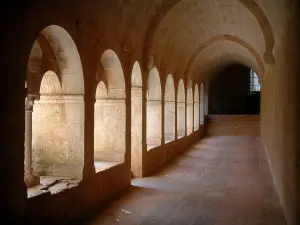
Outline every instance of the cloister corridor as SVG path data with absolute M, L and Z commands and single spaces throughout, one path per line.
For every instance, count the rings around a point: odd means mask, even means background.
M 145 178 L 134 179 L 130 190 L 117 198 L 102 213 L 95 211 L 94 215 L 82 224 L 87 225 L 108 225 L 112 224 L 141 225 L 163 224 L 176 225 L 254 225 L 286 225 L 285 218 L 276 193 L 259 137 L 243 136 L 215 136 L 202 139 L 192 146 L 178 158 L 170 163 L 163 169 L 152 176 Z
M 149 225 L 155 224 L 196 225 L 300 225 L 300 27 L 300 0 L 59 0 L 4 1 L 1 8 L 2 28 L 0 37 L 1 49 L 1 85 L 2 97 L 0 166 L 1 172 L 0 198 L 3 208 L 0 212 L 2 225 L 100 225 L 104 224 Z

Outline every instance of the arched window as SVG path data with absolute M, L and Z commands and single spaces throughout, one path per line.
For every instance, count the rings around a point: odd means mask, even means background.
M 96 91 L 96 99 L 94 115 L 94 154 L 95 168 L 97 172 L 117 164 L 124 162 L 125 152 L 125 142 L 126 132 L 125 134 L 126 118 L 125 93 L 125 82 L 121 63 L 116 53 L 111 50 L 106 50 L 103 54 L 100 61 L 98 73 L 102 81 L 98 85 Z M 106 80 L 106 84 L 102 82 Z
M 165 143 L 171 142 L 171 141 L 175 140 L 175 90 L 173 78 L 171 74 L 169 75 L 168 76 L 166 82 L 165 90 L 164 103 L 165 110 L 164 111 L 165 116 L 164 121 Z
M 162 133 L 161 129 L 162 125 L 162 113 L 161 90 L 161 84 L 159 74 L 157 68 L 152 68 L 149 74 L 148 80 L 147 95 L 147 149 L 149 150 L 156 147 L 161 145 L 161 139 Z
M 66 177 L 73 178 L 82 179 L 84 158 L 84 83 L 80 57 L 75 44 L 70 35 L 61 27 L 55 25 L 51 25 L 41 31 L 34 44 L 29 58 L 27 72 L 27 94 L 25 110 L 25 181 L 28 187 L 37 184 L 32 180 L 42 176 Z M 53 63 L 49 65 L 48 71 L 41 67 L 41 55 L 45 58 L 49 57 Z M 51 48 L 51 54 L 44 54 L 44 48 Z
M 254 72 L 256 71 L 250 70 L 250 92 L 259 92 L 260 90 L 259 78 L 258 77 L 256 73 Z
M 178 88 L 177 99 L 177 129 L 178 139 L 184 137 L 185 135 L 185 126 L 186 128 L 185 119 L 185 90 L 183 81 L 182 78 L 179 82 Z

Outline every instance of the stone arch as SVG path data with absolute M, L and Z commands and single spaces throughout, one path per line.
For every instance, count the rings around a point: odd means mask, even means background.
M 125 94 L 125 82 L 124 75 L 121 62 L 120 62 L 119 58 L 115 52 L 109 49 L 102 54 L 100 61 L 101 61 L 101 68 L 103 68 L 103 74 L 107 83 L 108 94 L 108 98 L 121 99 L 125 99 L 126 95 Z
M 43 52 L 41 47 L 38 41 L 34 41 L 34 43 L 31 50 L 27 66 L 27 72 L 26 81 L 28 82 L 27 91 L 29 93 L 33 94 L 37 94 L 39 90 L 38 79 L 41 75 L 42 66 L 43 62 Z
M 264 12 L 256 2 L 252 0 L 251 1 L 245 0 L 237 0 L 241 3 L 253 14 L 260 26 L 264 36 L 266 49 L 265 48 L 264 60 L 266 64 L 274 64 L 275 60 L 273 54 L 273 49 L 275 45 L 275 40 L 273 31 L 267 17 Z
M 150 70 L 148 78 L 147 95 L 147 149 L 149 150 L 156 147 L 161 145 L 162 129 L 160 129 L 162 126 L 162 96 L 160 76 L 158 71 L 154 66 L 154 68 Z
M 57 75 L 54 71 L 49 70 L 49 71 L 46 72 L 43 77 L 40 86 L 40 92 L 39 90 L 40 95 L 44 96 L 45 95 L 49 95 L 62 94 L 62 90 L 60 81 Z
M 152 70 L 151 68 L 148 78 L 147 96 L 147 99 L 152 100 L 161 100 L 161 95 L 162 97 L 161 91 L 162 93 L 161 86 L 161 82 L 159 73 L 156 67 L 155 66 Z
M 29 72 L 34 73 L 40 72 L 39 71 L 41 66 L 43 55 L 43 53 L 39 43 L 37 42 L 39 41 L 35 41 L 33 45 L 31 50 L 30 55 L 28 62 L 27 68 Z
M 104 82 L 102 81 L 100 81 L 97 86 L 96 91 L 96 100 L 101 99 L 106 99 L 108 97 L 108 93 L 107 88 Z
M 177 98 L 177 137 L 178 139 L 184 137 L 185 135 L 186 125 L 185 120 L 186 122 L 185 113 L 186 115 L 185 104 L 185 92 L 184 83 L 182 79 L 181 78 L 178 85 Z
M 31 129 L 32 139 L 26 141 L 25 156 L 30 150 L 32 154 L 32 165 L 34 174 L 40 176 L 55 176 L 82 179 L 84 158 L 84 82 L 81 62 L 76 45 L 69 33 L 62 27 L 55 25 L 51 25 L 41 30 L 33 45 L 31 52 L 27 70 L 27 75 L 28 86 L 31 86 L 32 79 L 28 79 L 32 74 L 35 74 L 35 86 L 34 97 L 35 101 L 32 100 L 32 118 Z M 41 70 L 41 65 L 37 66 L 37 61 L 36 59 L 42 57 L 42 62 L 51 61 L 60 68 L 56 70 L 49 65 L 48 71 L 45 67 Z M 54 55 L 46 54 L 38 41 L 38 40 L 42 36 Z M 32 94 L 26 98 L 32 98 Z M 46 71 L 43 75 L 41 71 Z M 27 166 L 25 162 L 25 172 Z
M 164 99 L 164 112 L 165 116 L 164 121 L 165 143 L 175 140 L 175 106 L 176 108 L 175 101 L 175 88 L 173 78 L 171 74 L 170 73 L 167 77 L 166 81 Z
M 142 113 L 143 105 L 143 101 L 142 78 L 142 74 L 140 66 L 138 62 L 136 61 L 133 66 L 131 78 L 131 170 L 134 176 L 141 177 L 142 175 L 142 155 L 143 145 L 142 141 L 143 129 L 142 123 L 143 117 L 143 111 Z
M 122 65 L 116 53 L 108 48 L 101 56 L 98 68 L 98 76 L 100 73 L 100 81 L 96 90 L 96 99 L 94 113 L 94 158 L 96 173 L 114 165 L 124 162 L 125 158 L 126 144 L 125 146 L 126 136 L 126 109 L 125 100 L 126 96 L 125 91 L 125 83 Z
M 142 77 L 141 68 L 138 62 L 139 61 L 136 61 L 133 66 L 131 79 L 131 83 L 132 87 L 142 87 Z
M 198 130 L 199 128 L 199 124 L 200 114 L 199 109 L 200 111 L 199 98 L 199 89 L 198 84 L 196 84 L 194 90 L 194 131 Z
M 65 94 L 79 94 L 84 95 L 84 83 L 83 72 L 82 68 L 81 61 L 76 45 L 72 38 L 67 31 L 63 28 L 59 26 L 55 25 L 50 25 L 42 30 L 40 33 L 48 42 L 55 56 L 56 61 L 59 69 L 59 79 L 61 80 L 62 92 Z
M 253 16 L 254 16 L 258 23 L 264 36 L 266 49 L 265 50 L 264 61 L 268 64 L 274 64 L 273 49 L 275 45 L 275 40 L 273 31 L 269 21 L 263 10 L 260 7 L 254 0 L 237 0 L 246 7 Z M 159 8 L 156 12 L 154 18 L 150 23 L 147 29 L 146 36 L 147 38 L 144 44 L 144 59 L 148 59 L 150 55 L 151 48 L 152 48 L 155 36 L 158 33 L 159 27 L 162 22 L 164 18 L 172 8 L 181 3 L 182 0 L 172 0 L 163 4 L 163 7 Z M 145 66 L 147 63 L 145 60 Z
M 175 87 L 173 77 L 170 73 L 167 77 L 165 87 L 165 101 L 175 101 Z
M 193 131 L 193 123 L 194 125 L 193 118 L 193 113 L 194 109 L 193 102 L 193 91 L 192 82 L 193 81 L 189 80 L 187 86 L 187 119 L 187 123 L 186 125 L 187 135 L 191 134 Z
M 56 56 L 54 51 L 47 39 L 47 38 L 40 33 L 37 38 L 36 41 L 39 45 L 43 53 L 43 59 L 41 69 L 41 75 L 43 74 L 50 69 L 55 72 L 58 76 L 60 81 L 61 81 L 60 73 L 61 75 L 60 69 L 58 63 L 56 59 Z
M 226 41 L 232 42 L 237 44 L 241 46 L 247 50 L 252 56 L 255 60 L 257 65 L 259 77 L 263 77 L 263 76 L 265 72 L 264 65 L 258 53 L 253 49 L 251 45 L 242 39 L 236 36 L 228 35 L 220 35 L 215 37 L 214 37 L 209 40 L 198 47 L 194 53 L 189 60 L 185 70 L 185 74 L 191 74 L 192 69 L 195 62 L 198 56 L 204 51 L 211 46 L 219 42 Z

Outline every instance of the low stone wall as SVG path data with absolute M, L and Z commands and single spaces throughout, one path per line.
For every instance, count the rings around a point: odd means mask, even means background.
M 26 224 L 32 224 L 30 225 L 41 224 L 45 225 L 56 224 L 73 224 L 77 220 L 88 214 L 92 209 L 101 206 L 101 203 L 106 205 L 106 201 L 123 190 L 130 187 L 130 166 L 126 164 L 121 164 L 95 174 L 92 179 L 83 181 L 76 187 L 62 191 L 62 192 L 54 194 L 49 193 L 30 198 L 27 201 Z
M 200 139 L 204 132 L 204 125 L 200 126 L 199 130 L 187 136 L 160 146 L 149 150 L 145 155 L 144 163 L 143 168 L 143 172 L 144 176 L 147 176 L 157 171 L 169 161 L 177 156 L 181 153 L 185 151 L 187 147 L 194 143 L 198 140 Z
M 260 117 L 256 115 L 209 115 L 205 117 L 206 122 L 206 126 L 205 131 L 206 135 L 211 136 L 220 136 L 224 135 L 241 136 L 260 136 Z
M 26 224 L 34 225 L 39 224 L 47 225 L 72 224 L 77 220 L 79 220 L 85 216 L 95 208 L 106 206 L 108 201 L 115 196 L 130 187 L 131 183 L 131 171 L 130 164 L 126 162 L 127 163 L 120 164 L 95 174 L 91 179 L 80 182 L 78 186 L 68 189 L 63 190 L 60 192 L 52 195 L 50 192 L 27 199 Z M 168 143 L 150 150 L 144 156 L 143 163 L 143 170 L 144 176 L 149 175 L 163 167 L 166 163 L 180 154 L 189 146 L 200 139 L 204 131 L 204 126 L 200 126 L 199 130 L 186 137 Z

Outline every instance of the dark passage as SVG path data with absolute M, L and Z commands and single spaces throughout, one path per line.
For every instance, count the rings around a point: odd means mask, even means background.
M 260 94 L 258 82 L 258 77 L 249 68 L 242 65 L 237 64 L 226 68 L 213 76 L 212 77 L 209 83 L 209 114 L 260 114 Z

